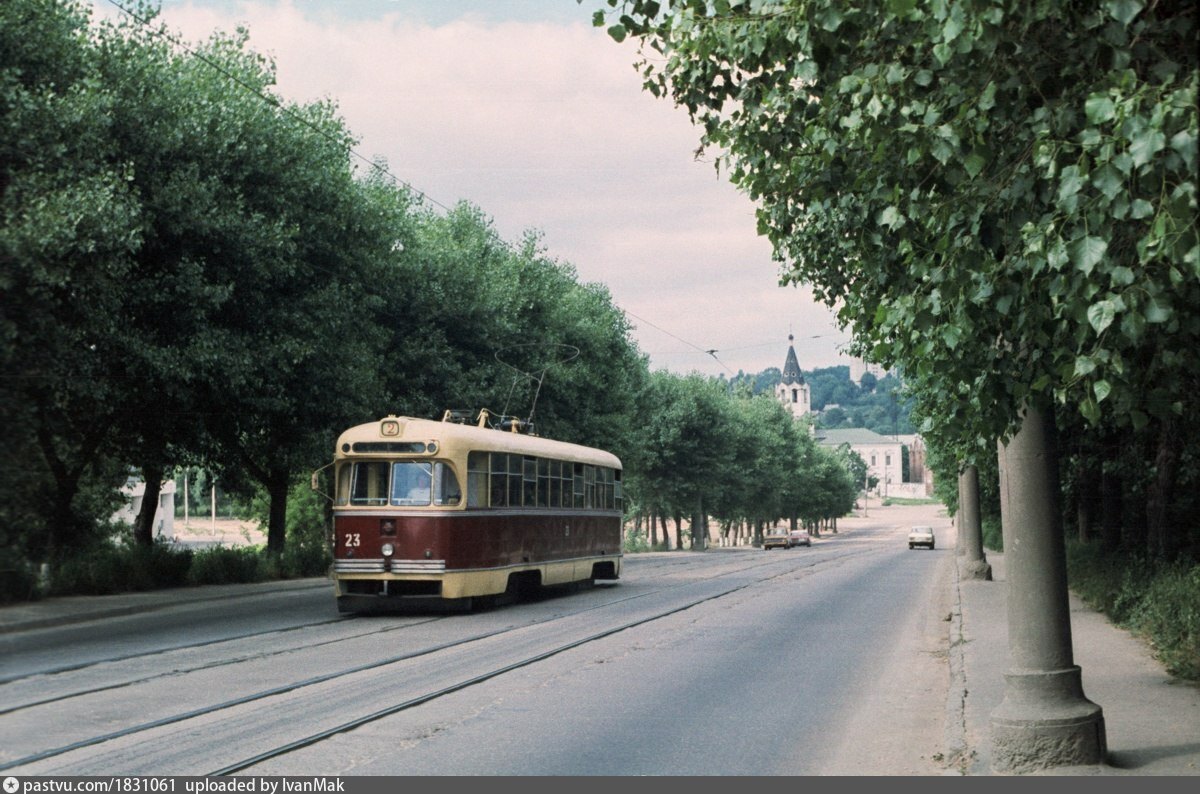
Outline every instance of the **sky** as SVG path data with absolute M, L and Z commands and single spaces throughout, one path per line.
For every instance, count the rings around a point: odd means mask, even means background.
M 783 366 L 791 334 L 802 370 L 851 363 L 843 352 L 850 335 L 838 329 L 832 310 L 814 300 L 807 286 L 783 286 L 767 240 L 756 233 L 753 203 L 715 169 L 713 154 L 696 156 L 701 133 L 682 110 L 642 89 L 634 41 L 616 42 L 590 21 L 605 0 L 284 0 L 161 0 L 161 19 L 187 43 L 201 42 L 213 32 L 247 28 L 251 48 L 275 61 L 278 93 L 295 102 L 331 100 L 358 141 L 356 153 L 367 160 L 383 158 L 389 172 L 443 209 L 464 200 L 478 207 L 507 242 L 518 242 L 529 230 L 538 233 L 548 256 L 573 266 L 581 282 L 603 284 L 634 326 L 633 337 L 654 370 L 730 376 Z M 97 14 L 113 17 L 127 0 L 90 0 Z

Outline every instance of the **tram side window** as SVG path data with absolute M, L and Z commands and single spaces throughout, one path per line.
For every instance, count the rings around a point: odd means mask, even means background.
M 519 507 L 522 503 L 523 471 L 523 465 L 522 456 L 511 453 L 508 457 L 508 485 L 507 504 L 511 507 Z
M 349 503 L 350 499 L 350 485 L 351 481 L 352 465 L 348 463 L 343 463 L 338 466 L 337 473 L 336 504 L 341 505 L 345 505 Z
M 490 489 L 489 505 L 493 507 L 502 507 L 507 505 L 507 495 L 508 491 L 507 480 L 507 466 L 508 456 L 503 453 L 490 453 L 491 462 Z
M 560 508 L 562 505 L 562 471 L 563 465 L 561 461 L 556 460 L 552 460 L 548 462 L 549 467 L 548 482 L 549 487 L 548 504 L 551 508 Z
M 391 504 L 403 506 L 429 505 L 431 501 L 432 479 L 432 464 L 428 462 L 395 462 L 393 467 Z
M 355 463 L 351 487 L 351 505 L 387 505 L 388 462 L 378 462 L 363 462 Z
M 523 504 L 528 507 L 536 506 L 537 502 L 537 459 L 533 457 L 524 457 L 523 462 Z
M 585 508 L 584 496 L 585 492 L 584 485 L 584 465 L 580 463 L 575 463 L 573 467 L 573 506 L 576 508 Z
M 596 498 L 596 470 L 594 466 L 585 466 L 585 483 L 586 493 L 585 504 L 587 508 L 594 508 L 598 506 Z
M 467 501 L 468 507 L 488 506 L 489 453 L 476 451 L 468 453 L 468 496 Z
M 538 507 L 548 507 L 550 504 L 550 462 L 548 459 L 540 458 L 536 460 L 537 474 L 537 486 L 536 503 Z
M 610 510 L 614 507 L 613 490 L 613 469 L 603 468 L 597 468 L 597 478 L 598 506 L 604 509 Z
M 614 507 L 618 510 L 623 510 L 623 503 L 622 474 L 621 470 L 614 470 Z
M 451 467 L 444 462 L 435 462 L 434 467 L 434 505 L 458 505 L 461 500 L 461 490 L 458 479 Z

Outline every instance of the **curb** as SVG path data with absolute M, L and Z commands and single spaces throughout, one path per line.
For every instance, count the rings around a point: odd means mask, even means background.
M 950 681 L 947 693 L 945 737 L 947 767 L 955 769 L 959 775 L 968 775 L 971 764 L 975 757 L 975 752 L 968 747 L 966 724 L 966 700 L 968 692 L 966 680 L 964 647 L 961 582 L 957 554 L 954 561 L 953 600 L 950 621 L 947 652 L 950 676 Z

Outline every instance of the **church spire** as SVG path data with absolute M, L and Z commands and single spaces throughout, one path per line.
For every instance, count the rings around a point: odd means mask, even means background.
M 794 337 L 789 333 L 788 339 L 789 345 L 788 351 L 780 382 L 775 387 L 776 396 L 794 418 L 799 418 L 811 413 L 811 398 L 810 389 L 806 383 L 800 369 L 794 347 Z
M 794 336 L 790 333 L 788 337 L 789 346 L 785 363 L 782 373 L 782 383 L 787 385 L 798 384 L 804 384 L 805 382 L 799 366 L 793 343 Z

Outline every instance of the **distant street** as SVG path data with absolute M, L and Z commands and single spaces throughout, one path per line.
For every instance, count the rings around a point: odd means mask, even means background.
M 954 534 L 939 507 L 872 507 L 868 518 L 842 519 L 840 534 L 818 537 L 811 548 L 766 551 L 750 548 L 629 555 L 621 583 L 465 615 L 424 614 L 343 618 L 334 609 L 332 590 L 318 587 L 174 606 L 98 622 L 0 636 L 0 760 L 9 774 L 514 775 L 941 775 L 948 678 L 946 652 Z M 908 550 L 904 535 L 910 523 L 932 523 L 939 533 L 936 551 Z

